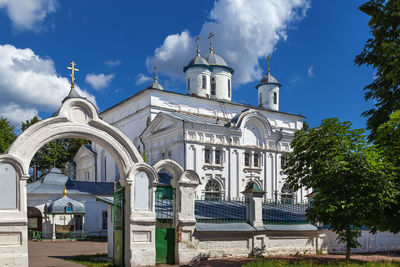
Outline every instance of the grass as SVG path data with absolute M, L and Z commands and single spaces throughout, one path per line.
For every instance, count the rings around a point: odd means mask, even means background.
M 94 255 L 81 255 L 68 257 L 64 258 L 65 260 L 80 264 L 87 266 L 100 267 L 110 267 L 114 266 L 113 262 L 108 258 L 107 259 L 107 254 L 98 254 Z
M 377 262 L 371 262 L 351 261 L 347 262 L 343 260 L 333 260 L 329 259 L 319 260 L 292 260 L 294 259 L 288 260 L 271 260 L 263 259 L 265 260 L 260 260 L 247 263 L 243 267 L 292 267 L 332 267 L 336 266 L 355 267 L 361 266 L 364 267 L 400 267 L 400 262 L 383 261 Z

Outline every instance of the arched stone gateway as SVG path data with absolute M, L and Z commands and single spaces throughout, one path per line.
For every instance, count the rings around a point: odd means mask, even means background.
M 153 264 L 155 260 L 154 235 L 149 234 L 155 230 L 154 195 L 154 187 L 158 181 L 158 177 L 154 168 L 145 163 L 130 139 L 119 130 L 101 119 L 95 106 L 87 100 L 78 96 L 71 97 L 71 93 L 63 102 L 61 107 L 52 117 L 33 125 L 21 134 L 4 154 L 0 156 L 0 266 L 28 266 L 27 221 L 27 205 L 26 182 L 29 177 L 29 166 L 32 158 L 41 147 L 52 140 L 63 138 L 76 138 L 87 139 L 98 144 L 107 150 L 115 158 L 120 174 L 120 184 L 124 187 L 125 197 L 125 214 L 130 215 L 125 217 L 125 265 L 144 265 L 136 254 L 140 251 L 145 259 L 146 264 Z M 141 192 L 148 196 L 148 210 L 134 210 L 135 203 L 134 192 L 136 177 L 141 172 L 141 181 L 147 185 L 148 194 Z M 135 239 L 144 237 L 148 237 L 148 246 L 135 247 Z M 147 183 L 142 179 L 148 179 Z

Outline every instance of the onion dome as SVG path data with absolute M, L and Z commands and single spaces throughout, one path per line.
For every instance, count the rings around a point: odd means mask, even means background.
M 211 70 L 208 63 L 206 59 L 200 56 L 199 39 L 200 39 L 198 35 L 196 38 L 197 45 L 196 56 L 196 57 L 191 60 L 188 65 L 183 68 L 183 71 L 186 72 L 187 70 L 188 69 L 192 67 L 202 67 L 207 68 Z
M 267 59 L 268 61 L 267 74 L 261 79 L 259 83 L 256 87 L 257 89 L 261 86 L 265 84 L 274 84 L 280 87 L 281 87 L 281 85 L 277 80 L 275 77 L 270 74 L 269 57 Z
M 156 70 L 157 70 L 157 66 L 154 66 L 154 80 L 152 84 L 147 87 L 147 89 L 153 89 L 164 90 L 163 86 L 159 83 L 158 82 Z
M 227 70 L 232 74 L 234 73 L 234 70 L 230 67 L 228 65 L 224 59 L 222 57 L 215 53 L 211 50 L 210 53 L 203 55 L 204 59 L 206 59 L 208 63 L 211 67 L 219 67 L 223 68 Z
M 52 214 L 85 214 L 85 207 L 83 203 L 73 199 L 67 196 L 67 192 L 65 187 L 64 190 L 63 194 L 64 196 L 52 202 L 48 205 L 49 204 L 46 204 L 45 209 L 45 213 Z

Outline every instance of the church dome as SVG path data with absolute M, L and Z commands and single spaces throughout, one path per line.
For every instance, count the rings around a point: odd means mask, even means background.
M 44 176 L 41 178 L 41 182 L 42 184 L 53 185 L 65 185 L 65 184 L 68 180 L 69 179 L 68 176 L 64 175 L 58 168 L 52 168 L 49 173 Z
M 279 86 L 281 86 L 275 77 L 273 76 L 268 72 L 267 73 L 262 79 L 261 79 L 259 83 L 256 87 L 257 88 L 262 85 L 267 84 L 275 84 Z
M 192 67 L 202 67 L 209 68 L 209 65 L 206 59 L 200 56 L 197 56 L 191 60 L 188 65 L 183 68 L 183 71 L 186 72 L 187 70 L 188 69 Z
M 154 80 L 154 82 L 146 88 L 149 89 L 155 89 L 164 90 L 163 86 L 159 83 L 158 82 L 157 80 Z
M 208 53 L 203 56 L 207 61 L 210 66 L 214 66 L 221 67 L 226 69 L 233 74 L 234 70 L 230 67 L 229 67 L 225 60 L 220 56 L 215 53 L 211 52 L 213 53 Z

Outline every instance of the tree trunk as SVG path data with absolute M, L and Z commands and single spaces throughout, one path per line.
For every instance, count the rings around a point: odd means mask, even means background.
M 346 261 L 350 260 L 350 255 L 351 247 L 350 249 L 350 244 L 347 240 L 346 245 Z

